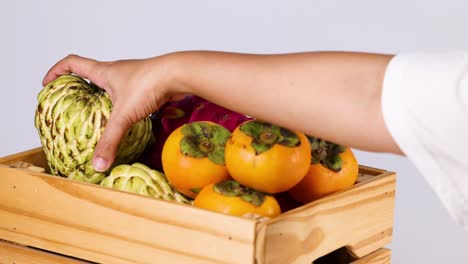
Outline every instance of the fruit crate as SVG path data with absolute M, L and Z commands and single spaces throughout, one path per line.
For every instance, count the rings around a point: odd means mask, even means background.
M 111 189 L 50 175 L 42 169 L 47 167 L 42 147 L 0 158 L 0 263 L 229 263 L 334 263 L 339 264 L 390 263 L 390 250 L 384 248 L 392 239 L 396 174 L 392 172 L 360 165 L 360 175 L 357 183 L 353 186 L 291 210 L 271 219 L 235 217 L 184 205 Z

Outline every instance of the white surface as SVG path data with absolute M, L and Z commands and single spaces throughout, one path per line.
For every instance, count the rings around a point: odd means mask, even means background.
M 33 122 L 37 94 L 41 87 L 42 77 L 52 64 L 67 54 L 72 53 L 104 60 L 147 57 L 178 50 L 191 49 L 211 49 L 232 51 L 265 53 L 313 50 L 337 50 L 383 52 L 393 53 L 405 51 L 426 50 L 468 49 L 468 1 L 434 1 L 426 0 L 360 1 L 296 1 L 288 4 L 284 1 L 132 1 L 82 1 L 15 1 L 0 1 L 0 76 L 2 81 L 0 101 L 0 157 L 37 146 L 39 142 Z M 398 172 L 396 208 L 392 263 L 465 263 L 468 258 L 468 234 L 454 224 L 423 179 L 406 159 L 397 156 L 357 152 L 360 163 Z

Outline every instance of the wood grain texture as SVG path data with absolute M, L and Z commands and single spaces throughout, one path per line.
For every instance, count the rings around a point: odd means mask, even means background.
M 376 168 L 368 167 L 369 166 L 360 165 L 359 167 L 359 171 L 361 174 L 375 176 L 381 175 L 387 172 L 389 172 L 388 171 Z
M 35 172 L 0 165 L 0 231 L 0 238 L 92 261 L 107 263 L 188 263 L 252 263 L 255 221 L 211 212 L 188 206 L 118 191 Z
M 94 185 L 70 180 L 22 168 L 13 168 L 6 166 L 22 161 L 31 163 L 39 167 L 46 167 L 45 157 L 40 147 L 0 159 L 0 238 L 95 262 L 108 263 L 307 263 L 344 246 L 357 257 L 363 257 L 390 242 L 392 235 L 394 197 L 395 193 L 395 174 L 378 169 L 361 166 L 359 180 L 356 185 L 285 213 L 273 219 L 248 219 L 220 214 L 188 206 L 109 189 Z
M 382 248 L 360 259 L 354 261 L 350 264 L 391 264 L 391 250 L 384 248 Z
M 47 163 L 45 157 L 45 155 L 41 147 L 40 147 L 25 151 L 11 155 L 1 158 L 0 159 L 0 164 L 4 164 L 9 165 L 13 164 L 13 163 L 21 161 L 26 162 L 33 164 L 38 167 L 47 168 Z
M 88 264 L 91 262 L 85 262 L 62 256 L 46 252 L 7 242 L 0 241 L 0 264 Z
M 257 263 L 308 263 L 335 250 L 344 246 L 357 258 L 363 257 L 372 252 L 391 242 L 392 234 L 396 174 L 390 172 L 386 172 L 381 175 L 372 178 L 346 189 L 285 213 L 278 217 L 258 224 L 257 229 L 256 251 L 255 251 Z

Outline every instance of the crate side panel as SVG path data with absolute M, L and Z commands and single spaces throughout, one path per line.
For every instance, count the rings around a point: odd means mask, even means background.
M 360 183 L 348 189 L 338 192 L 288 212 L 274 219 L 259 224 L 257 233 L 261 231 L 265 234 L 263 239 L 257 239 L 256 248 L 256 256 L 258 263 L 303 263 L 310 262 L 335 250 L 345 246 L 357 257 L 362 257 L 391 242 L 393 222 L 393 213 L 396 177 L 394 173 L 389 172 Z
M 384 248 L 382 248 L 360 259 L 354 261 L 350 264 L 391 264 L 391 250 Z
M 4 164 L 9 165 L 14 163 L 20 161 L 31 163 L 38 167 L 47 168 L 47 163 L 44 152 L 43 152 L 42 148 L 33 148 L 35 149 L 28 150 L 18 153 L 4 157 L 0 157 L 0 164 Z
M 45 264 L 43 263 L 52 264 L 89 264 L 90 262 L 81 261 L 63 256 L 58 255 L 51 253 L 38 250 L 15 244 L 5 241 L 0 241 L 0 257 L 1 255 L 0 263 L 30 264 Z
M 17 234 L 18 242 L 73 256 L 96 261 L 112 258 L 151 264 L 156 260 L 166 261 L 185 258 L 195 261 L 210 263 L 234 262 L 245 263 L 251 262 L 253 257 L 255 221 L 224 215 L 200 209 L 113 190 L 101 187 L 19 169 L 13 169 L 0 164 L 0 212 L 1 216 L 0 227 L 7 240 L 14 240 Z

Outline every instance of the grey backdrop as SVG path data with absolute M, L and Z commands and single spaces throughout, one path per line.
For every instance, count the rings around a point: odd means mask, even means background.
M 42 77 L 53 63 L 69 53 L 73 53 L 101 60 L 110 60 L 126 58 L 143 58 L 179 50 L 192 49 L 209 49 L 244 52 L 270 53 L 315 50 L 340 50 L 396 53 L 404 51 L 429 50 L 468 49 L 468 1 L 403 0 L 383 1 L 370 0 L 340 1 L 201 1 L 55 1 L 5 1 L 0 1 L 0 74 L 1 78 L 0 111 L 0 156 L 6 155 L 39 146 L 39 140 L 33 124 L 36 96 L 41 86 Z M 468 263 L 468 232 L 464 232 L 449 219 L 440 203 L 416 170 L 406 159 L 390 155 L 357 152 L 360 163 L 399 172 L 398 178 L 394 238 L 391 247 L 393 251 L 393 263 Z

